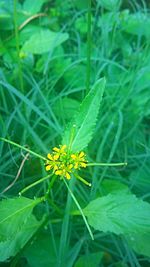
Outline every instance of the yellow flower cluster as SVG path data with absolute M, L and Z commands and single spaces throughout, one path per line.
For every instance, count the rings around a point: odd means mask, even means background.
M 67 146 L 65 145 L 63 145 L 59 148 L 55 147 L 54 146 L 52 154 L 48 153 L 47 158 L 46 167 L 46 171 L 54 170 L 52 171 L 57 175 L 62 176 L 68 179 L 68 181 L 71 177 L 71 175 L 70 174 L 75 170 L 79 169 L 83 167 L 84 169 L 87 165 L 87 162 L 85 158 L 85 154 L 83 151 L 76 153 L 72 153 L 71 151 L 67 150 Z

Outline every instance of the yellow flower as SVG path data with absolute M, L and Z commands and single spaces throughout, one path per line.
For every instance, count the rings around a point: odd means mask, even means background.
M 85 168 L 87 166 L 87 162 L 85 158 L 85 154 L 82 150 L 81 152 L 74 154 L 71 155 L 72 160 L 73 158 L 74 163 L 74 167 L 75 169 L 79 169 L 81 167 Z
M 59 157 L 59 155 L 53 155 L 49 153 L 48 153 L 47 157 L 48 159 L 45 165 L 46 165 L 46 171 L 48 171 L 52 169 L 54 169 L 54 171 L 58 169 L 57 162 L 57 161 Z
M 79 169 L 82 167 L 84 168 L 87 166 L 87 162 L 85 158 L 85 154 L 83 151 L 73 154 L 71 154 L 71 151 L 67 151 L 67 146 L 65 145 L 63 145 L 58 148 L 54 146 L 53 151 L 50 155 L 50 153 L 47 154 L 48 161 L 47 159 L 46 166 L 46 171 L 48 171 L 53 170 L 53 171 L 56 175 L 64 177 L 69 180 L 71 178 L 71 174 L 74 170 Z
M 46 171 L 48 171 L 52 169 L 54 167 L 51 165 L 46 165 L 45 169 L 46 167 Z
M 55 147 L 54 146 L 53 151 L 57 153 L 57 155 L 61 156 L 62 155 L 66 155 L 66 152 L 65 151 L 67 146 L 65 145 L 61 146 L 60 147 L 60 148 Z
M 64 165 L 61 166 L 61 169 L 57 170 L 55 173 L 56 175 L 63 176 L 67 178 L 69 180 L 71 177 L 70 172 L 71 174 L 73 166 L 74 165 L 70 164 L 66 166 Z

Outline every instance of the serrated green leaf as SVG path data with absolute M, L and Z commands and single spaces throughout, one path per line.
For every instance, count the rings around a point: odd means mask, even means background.
M 36 205 L 39 203 L 39 199 L 33 200 L 23 197 L 19 197 L 21 198 L 10 199 L 6 199 L 1 201 L 0 204 L 0 241 L 3 241 L 10 238 L 16 234 L 23 226 L 26 222 L 28 218 L 31 214 L 34 207 Z
M 86 147 L 91 140 L 94 129 L 96 122 L 97 117 L 99 110 L 100 105 L 104 90 L 105 84 L 106 83 L 105 78 L 102 78 L 95 83 L 93 87 L 83 101 L 80 106 L 73 119 L 68 126 L 64 134 L 63 138 L 62 143 L 68 145 L 66 146 L 70 146 L 70 139 L 71 141 L 71 149 L 74 151 L 80 151 Z
M 88 206 L 83 210 L 85 215 L 88 217 L 89 224 L 98 230 L 105 232 L 111 232 L 117 234 L 117 235 L 122 234 L 126 235 L 127 234 L 143 234 L 150 233 L 150 204 L 140 199 L 136 198 L 136 196 L 131 194 L 119 193 L 114 194 L 110 194 L 106 196 L 102 197 L 90 202 Z
M 40 226 L 41 225 L 41 221 L 37 221 L 35 217 L 31 214 L 26 221 L 22 226 L 20 230 L 19 228 L 18 230 L 15 234 L 15 236 L 11 236 L 2 242 L 0 242 L 0 261 L 5 261 L 11 257 L 16 255 L 25 245 L 28 241 L 30 239 Z M 19 225 L 19 220 L 18 223 Z M 17 224 L 16 227 L 18 226 Z
M 54 49 L 54 48 L 58 46 L 69 38 L 67 33 L 53 32 L 47 29 L 41 29 L 39 32 L 34 34 L 26 41 L 21 50 L 21 52 L 27 52 L 35 54 L 42 54 Z

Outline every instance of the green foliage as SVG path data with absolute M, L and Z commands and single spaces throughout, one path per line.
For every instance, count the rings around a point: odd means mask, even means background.
M 43 267 L 43 266 L 47 267 L 51 266 L 55 266 L 56 262 L 56 252 L 54 249 L 52 241 L 50 236 L 43 232 L 39 235 L 37 237 L 31 245 L 26 248 L 23 254 L 30 266 L 35 267 Z
M 93 87 L 83 101 L 80 106 L 73 119 L 66 130 L 63 137 L 62 143 L 67 145 L 70 146 L 70 141 L 71 143 L 71 147 L 73 151 L 80 151 L 84 149 L 88 144 L 91 141 L 95 126 L 101 101 L 103 94 L 105 86 L 105 80 L 106 79 L 102 78 L 95 83 Z
M 17 254 L 24 246 L 37 230 L 41 224 L 41 222 L 36 220 L 36 218 L 32 215 L 32 211 L 35 205 L 39 204 L 39 200 L 32 200 L 27 198 L 21 197 L 19 198 L 2 200 L 0 204 L 0 261 L 4 261 Z
M 118 190 L 121 194 L 124 193 L 130 193 L 130 191 L 127 185 L 124 184 L 118 181 L 109 179 L 105 179 L 105 181 L 104 179 L 101 185 L 100 191 L 102 195 L 106 195 L 110 193 L 113 194 L 119 193 L 118 192 Z
M 115 9 L 119 9 L 119 7 L 121 4 L 122 0 L 97 0 L 100 5 L 106 9 L 111 11 L 111 10 Z
M 66 33 L 57 33 L 47 30 L 43 30 L 45 29 L 41 30 L 37 33 L 33 34 L 30 38 L 30 39 L 25 42 L 22 48 L 21 53 L 29 52 L 35 54 L 40 54 L 45 53 L 52 50 L 68 39 L 68 34 Z
M 105 232 L 110 232 L 114 233 L 118 235 L 122 234 L 130 238 L 130 243 L 132 246 L 132 239 L 136 242 L 139 234 L 139 238 L 143 237 L 144 239 L 146 233 L 148 234 L 147 239 L 150 233 L 150 223 L 149 219 L 150 209 L 150 204 L 140 199 L 136 198 L 136 196 L 131 194 L 127 194 L 122 191 L 115 194 L 109 194 L 103 197 L 94 200 L 90 202 L 86 208 L 83 209 L 84 213 L 88 218 L 89 224 L 94 227 L 94 229 Z M 145 245 L 147 251 L 147 247 L 148 241 Z M 136 250 L 136 245 L 133 245 L 134 249 Z M 137 249 L 138 252 L 141 249 Z
M 25 0 L 23 4 L 23 9 L 30 14 L 30 15 L 35 14 L 41 10 L 41 8 L 45 2 L 48 2 L 48 0 L 44 0 L 32 1 L 32 2 L 29 0 Z
M 99 266 L 100 263 L 103 256 L 103 253 L 99 252 L 95 253 L 91 253 L 80 257 L 77 261 L 74 267 L 95 267 Z
M 139 254 L 144 255 L 148 257 L 150 256 L 150 245 L 149 247 L 150 241 L 150 233 L 148 232 L 144 232 L 146 233 L 133 233 L 129 235 L 127 233 L 126 237 L 127 241 L 132 248 Z
M 142 35 L 148 38 L 150 37 L 150 19 L 148 15 L 140 12 L 134 13 L 136 14 L 130 14 L 127 9 L 126 12 L 123 13 L 119 16 L 121 16 L 121 20 L 122 26 L 124 31 L 131 34 L 136 35 L 142 36 Z
M 136 198 L 134 195 L 124 193 L 120 194 L 110 194 L 106 196 L 91 201 L 88 205 L 84 210 L 85 215 L 87 216 L 90 224 L 97 230 L 105 232 L 112 232 L 116 234 L 123 234 L 142 233 L 149 232 L 150 230 L 149 213 L 150 215 L 150 206 L 148 203 Z
M 77 110 L 78 110 L 80 104 L 79 101 L 76 100 L 71 98 L 65 97 L 67 98 L 63 98 L 62 101 L 58 100 L 58 102 L 56 102 L 54 109 L 56 115 L 59 116 L 63 111 L 64 116 L 66 120 L 67 121 L 71 121 L 71 120 L 74 115 L 76 111 Z

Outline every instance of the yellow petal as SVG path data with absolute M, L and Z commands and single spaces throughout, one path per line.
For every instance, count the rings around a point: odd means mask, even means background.
M 49 153 L 47 156 L 48 159 L 53 160 L 53 158 L 51 154 Z
M 81 167 L 82 167 L 86 168 L 87 166 L 87 164 L 83 162 L 80 163 Z
M 70 175 L 67 171 L 65 175 L 68 180 L 72 177 Z
M 59 154 L 56 154 L 52 157 L 54 157 L 54 160 L 58 160 L 59 156 Z
M 64 151 L 65 150 L 67 146 L 65 145 L 64 144 L 61 148 L 61 151 Z
M 46 171 L 48 171 L 53 167 L 51 165 L 47 165 L 46 167 Z
M 79 155 L 79 158 L 83 158 L 81 157 L 85 156 L 85 154 L 82 150 Z
M 55 164 L 53 168 L 54 168 L 55 171 L 58 170 L 58 166 Z
M 71 157 L 74 161 L 77 157 L 75 154 L 72 154 Z
M 63 171 L 62 170 L 58 170 L 54 173 L 57 175 L 62 175 L 63 173 Z
M 75 169 L 78 169 L 79 168 L 78 163 L 77 161 L 74 166 Z
M 60 149 L 56 147 L 55 148 L 54 146 L 53 151 L 58 152 L 60 151 Z
M 70 170 L 73 168 L 73 164 L 69 164 L 68 167 L 69 171 Z

